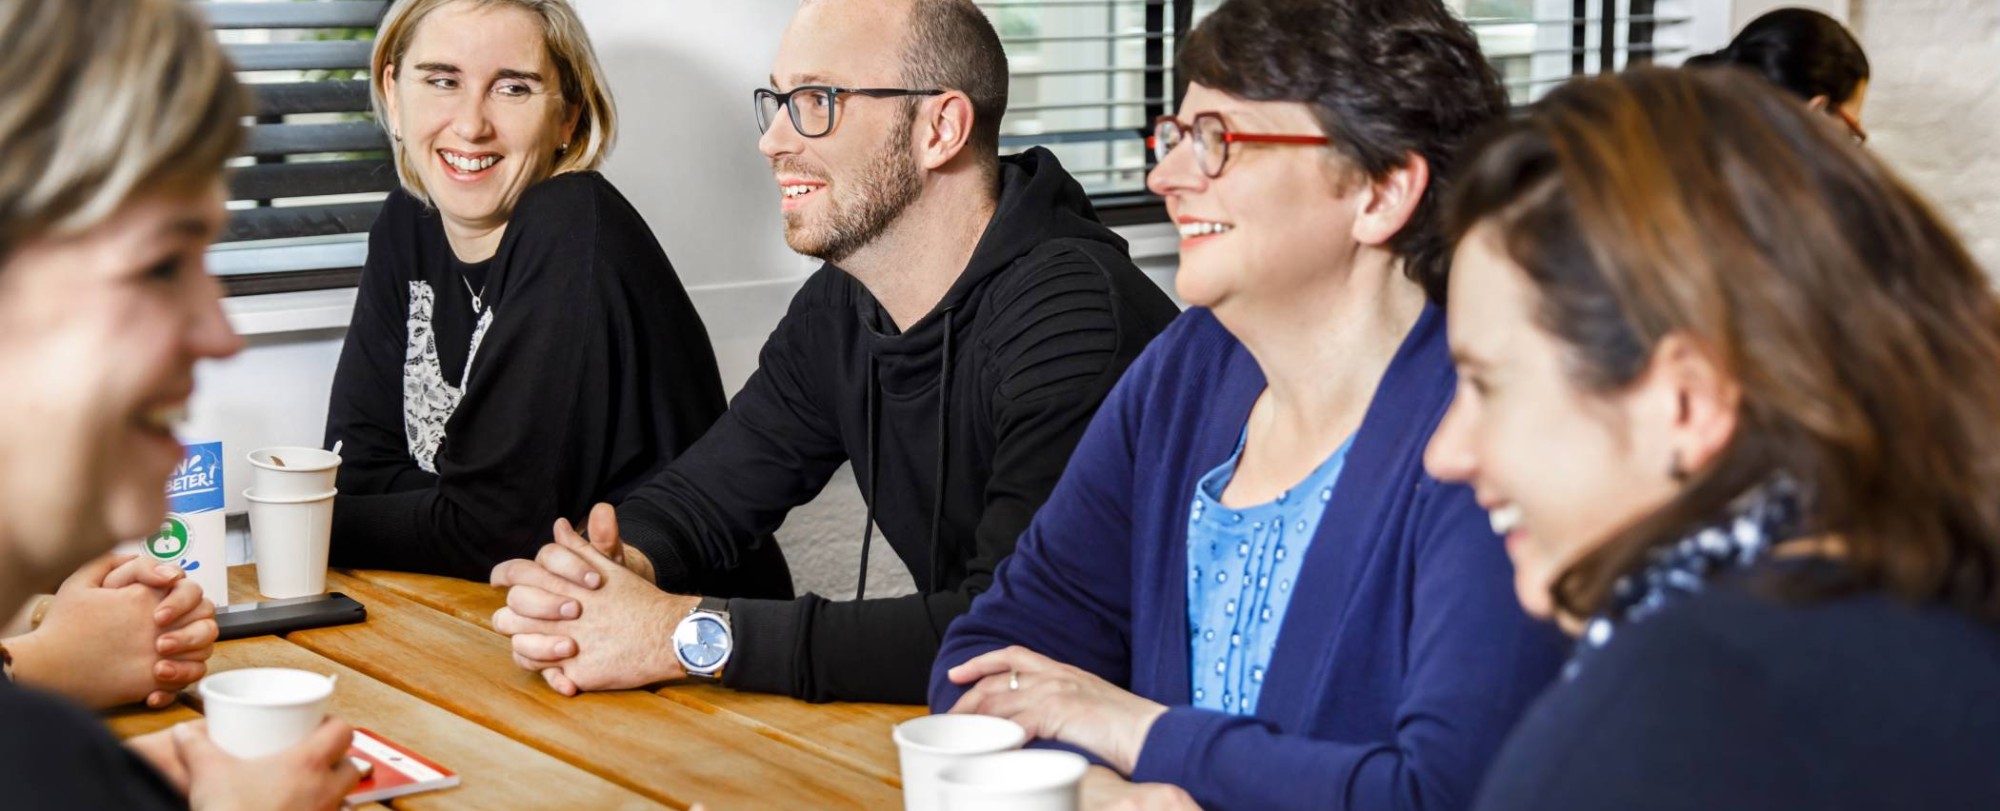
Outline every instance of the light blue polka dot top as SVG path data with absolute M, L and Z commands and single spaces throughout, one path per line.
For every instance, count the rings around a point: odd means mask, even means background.
M 1239 509 L 1223 506 L 1219 499 L 1232 478 L 1243 452 L 1243 439 L 1229 459 L 1200 479 L 1192 502 L 1188 536 L 1188 612 L 1193 706 L 1240 715 L 1253 715 L 1303 559 L 1347 458 L 1352 436 L 1304 480 L 1267 503 Z

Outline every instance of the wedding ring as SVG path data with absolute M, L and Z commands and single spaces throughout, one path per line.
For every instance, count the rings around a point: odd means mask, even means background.
M 1010 671 L 1008 683 L 1010 691 L 1018 691 L 1020 684 L 1017 671 Z

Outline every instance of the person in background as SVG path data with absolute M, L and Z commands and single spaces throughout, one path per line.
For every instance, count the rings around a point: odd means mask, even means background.
M 1757 74 L 1801 100 L 1812 110 L 1834 118 L 1856 142 L 1866 142 L 1868 134 L 1861 121 L 1871 68 L 1863 49 L 1851 33 L 1836 20 L 1819 11 L 1803 8 L 1785 8 L 1768 12 L 1753 20 L 1722 50 L 1689 58 L 1685 64 L 1691 67 L 1735 67 Z
M 769 88 L 754 91 L 761 150 L 770 162 L 791 248 L 826 262 L 802 287 L 761 351 L 758 367 L 716 427 L 691 450 L 616 507 L 596 507 L 588 527 L 593 553 L 565 523 L 535 560 L 510 561 L 493 571 L 493 582 L 513 587 L 494 627 L 513 636 L 515 659 L 563 692 L 636 686 L 691 675 L 740 689 L 809 699 L 920 703 L 939 639 L 982 591 L 1048 493 L 1088 422 L 1125 367 L 1178 312 L 1170 299 L 1132 264 L 1123 239 L 1098 221 L 1082 187 L 1047 149 L 998 155 L 1009 76 L 1001 40 L 979 7 L 966 0 L 812 0 L 800 5 L 779 46 Z M 752 544 L 817 495 L 842 464 L 852 460 L 865 504 L 861 571 L 876 524 L 910 573 L 919 594 L 872 598 L 858 579 L 855 600 L 712 599 L 734 578 L 790 579 Z
M 58 592 L 121 592 L 117 579 L 132 577 L 151 590 L 143 573 L 101 574 L 114 563 L 101 557 L 120 539 L 154 532 L 166 512 L 165 485 L 183 452 L 171 429 L 192 392 L 196 361 L 232 355 L 241 345 L 220 311 L 218 282 L 203 270 L 205 248 L 225 222 L 223 162 L 243 145 L 248 98 L 194 5 L 178 0 L 0 0 L 0 149 L 0 377 L 12 385 L 0 404 L 0 614 L 11 615 L 33 594 L 88 566 L 71 584 Z M 9 809 L 334 809 L 359 776 L 345 756 L 353 735 L 348 725 L 329 717 L 299 746 L 261 759 L 240 761 L 216 748 L 198 722 L 134 739 L 122 747 L 84 707 L 0 677 L 0 773 Z M 95 594 L 53 608 L 37 634 L 49 630 L 62 611 L 103 601 Z M 0 648 L 0 676 L 12 676 L 11 654 Z M 160 599 L 147 590 L 132 601 L 142 607 Z M 156 634 L 149 621 L 138 636 Z
M 1426 457 L 1434 476 L 1471 484 L 1505 536 L 1521 605 L 1579 636 L 1564 678 L 1526 714 L 1490 770 L 1479 809 L 1988 808 L 2000 794 L 2000 701 L 2000 422 L 2000 309 L 1989 280 L 1935 213 L 1877 160 L 1764 83 L 1714 71 L 1643 70 L 1562 86 L 1495 137 L 1462 179 L 1451 218 L 1458 238 L 1448 330 L 1462 385 Z
M 1148 179 L 1181 230 L 1177 291 L 1193 307 L 1134 364 L 1090 428 L 1060 483 L 986 593 L 948 633 L 931 680 L 932 709 L 1012 717 L 1038 739 L 1083 750 L 1103 762 L 1086 780 L 1093 808 L 1140 793 L 1220 809 L 1464 808 L 1512 720 L 1557 673 L 1560 639 L 1513 606 L 1507 561 L 1469 489 L 1425 476 L 1420 455 L 1453 391 L 1441 305 L 1450 266 L 1439 202 L 1458 176 L 1466 142 L 1507 113 L 1507 99 L 1470 29 L 1438 0 L 1230 0 L 1199 24 L 1181 48 L 1178 73 L 1191 82 L 1177 116 L 1155 124 L 1156 167 Z
M 389 9 L 375 40 L 371 74 L 376 116 L 391 136 L 400 189 L 391 193 L 371 231 L 368 257 L 333 384 L 324 442 L 343 442 L 330 557 L 332 565 L 405 570 L 484 580 L 496 562 L 533 554 L 558 516 L 581 520 L 595 501 L 620 499 L 694 442 L 725 409 L 720 380 L 705 327 L 642 216 L 596 169 L 610 152 L 616 132 L 615 109 L 587 35 L 568 0 L 401 0 Z

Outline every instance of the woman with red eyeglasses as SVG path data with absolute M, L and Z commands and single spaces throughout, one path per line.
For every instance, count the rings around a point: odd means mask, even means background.
M 1179 55 L 1190 84 L 1178 115 L 1155 123 L 1150 188 L 1163 197 L 1182 237 L 1176 291 L 1192 308 L 1152 344 L 1120 381 L 1072 457 L 1063 479 L 989 589 L 948 632 L 932 677 L 933 708 L 1014 718 L 1043 743 L 1079 749 L 1100 761 L 1085 782 L 1085 806 L 1102 807 L 1130 794 L 1164 808 L 1196 802 L 1209 809 L 1450 808 L 1465 806 L 1510 723 L 1554 676 L 1563 651 L 1553 631 L 1536 628 L 1511 599 L 1509 562 L 1469 490 L 1427 477 L 1420 456 L 1456 384 L 1440 314 L 1449 260 L 1437 209 L 1469 136 L 1506 114 L 1507 99 L 1468 28 L 1436 0 L 1371 4 L 1357 0 L 1231 0 L 1199 24 Z

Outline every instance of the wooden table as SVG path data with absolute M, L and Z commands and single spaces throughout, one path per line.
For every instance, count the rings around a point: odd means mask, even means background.
M 366 623 L 219 643 L 210 672 L 256 666 L 292 667 L 339 675 L 330 711 L 354 725 L 372 729 L 459 773 L 462 786 L 390 801 L 397 809 L 683 809 L 699 801 L 709 809 L 875 809 L 900 807 L 901 795 L 891 726 L 926 712 L 920 707 L 862 704 L 814 705 L 785 697 L 740 693 L 708 685 L 671 685 L 652 692 L 637 690 L 564 697 L 512 663 L 505 638 L 490 630 L 489 616 L 505 603 L 502 590 L 468 581 L 391 572 L 335 570 L 328 587 L 361 601 L 369 610 Z M 178 704 L 163 711 L 125 710 L 106 717 L 122 736 L 142 734 L 199 716 Z M 233 602 L 257 601 L 252 567 L 238 566 L 229 573 Z

